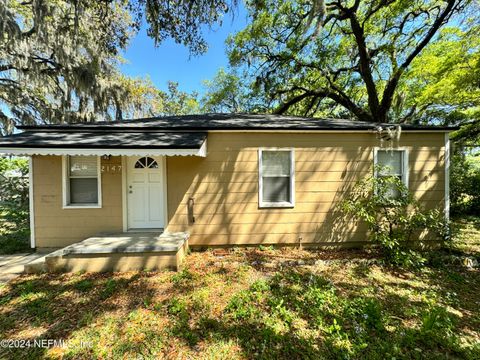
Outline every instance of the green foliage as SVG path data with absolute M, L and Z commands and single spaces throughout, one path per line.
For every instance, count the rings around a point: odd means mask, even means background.
M 477 4 L 469 0 L 425 0 L 328 2 L 325 7 L 322 0 L 312 1 L 267 0 L 246 2 L 252 22 L 228 40 L 228 51 L 231 64 L 241 69 L 246 68 L 244 78 L 248 79 L 265 94 L 266 102 L 276 106 L 276 111 L 302 115 L 322 115 L 350 117 L 372 122 L 393 122 L 410 120 L 411 108 L 401 106 L 404 89 L 400 85 L 413 60 L 432 42 L 436 41 L 439 30 L 450 20 L 468 27 L 469 21 L 462 22 L 466 17 L 478 20 Z
M 157 45 L 167 38 L 171 38 L 177 43 L 187 46 L 193 54 L 200 54 L 206 52 L 208 46 L 202 35 L 202 30 L 206 27 L 211 27 L 216 24 L 222 22 L 222 17 L 236 6 L 238 0 L 207 0 L 185 1 L 173 2 L 169 0 L 130 0 L 129 3 L 135 10 L 138 16 L 137 25 L 142 21 L 144 13 L 148 25 L 147 34 L 154 39 Z
M 180 90 L 178 82 L 169 81 L 167 84 L 167 91 L 157 89 L 149 78 L 130 78 L 119 74 L 116 80 L 119 84 L 121 91 L 115 99 L 117 105 L 115 116 L 117 120 L 159 116 L 192 114 L 199 112 L 198 95 L 196 92 L 188 93 Z
M 75 283 L 74 288 L 75 286 L 75 289 L 81 292 L 85 292 L 89 291 L 93 288 L 94 284 L 91 280 L 87 279 L 83 279 Z
M 469 215 L 480 214 L 480 153 L 477 153 L 473 152 L 465 154 L 457 152 L 454 153 L 451 159 L 450 174 L 450 184 L 451 206 L 452 215 Z
M 418 327 L 405 329 L 399 326 L 393 315 L 395 304 L 390 304 L 380 296 L 371 297 L 366 295 L 344 297 L 329 280 L 317 275 L 292 271 L 282 271 L 263 283 L 263 286 L 252 285 L 248 290 L 239 292 L 231 300 L 225 309 L 226 320 L 236 328 L 245 329 L 245 338 L 240 338 L 245 352 L 256 354 L 256 358 L 319 358 L 336 359 L 381 358 L 387 357 L 406 358 L 415 357 L 419 347 L 425 350 L 448 349 L 461 356 L 471 354 L 461 349 L 457 336 L 453 330 L 456 326 L 452 314 L 446 311 L 446 307 L 430 299 L 431 305 L 422 311 Z M 305 335 L 301 340 L 298 333 Z
M 419 339 L 430 347 L 443 346 L 447 346 L 453 348 L 457 348 L 459 347 L 457 338 L 452 334 L 455 327 L 455 323 L 452 315 L 447 310 L 445 306 L 432 305 L 422 313 L 422 321 L 419 333 Z
M 344 311 L 344 316 L 348 318 L 349 317 L 355 318 L 357 323 L 367 329 L 375 330 L 379 334 L 385 331 L 385 320 L 382 313 L 382 309 L 377 299 L 371 298 L 357 298 L 352 300 L 351 306 L 347 307 Z
M 20 211 L 28 211 L 28 196 L 29 192 L 28 183 L 28 160 L 24 158 L 14 158 L 0 157 L 0 207 L 16 208 Z
M 469 216 L 463 215 L 458 217 L 452 221 L 452 233 L 453 239 L 451 249 L 460 254 L 466 256 L 472 256 L 477 258 L 477 261 L 480 261 L 480 218 L 478 214 L 475 216 Z
M 173 298 L 169 303 L 167 309 L 169 313 L 170 314 L 175 315 L 179 315 L 183 316 L 187 315 L 188 318 L 188 313 L 187 304 L 183 301 L 176 298 Z
M 0 303 L 5 311 L 0 321 L 0 332 L 7 334 L 32 333 L 40 327 L 68 341 L 71 346 L 40 350 L 36 348 L 8 348 L 4 358 L 125 358 L 262 359 L 478 359 L 480 354 L 479 344 L 478 289 L 480 282 L 479 272 L 446 263 L 441 267 L 426 267 L 417 271 L 394 271 L 390 268 L 373 263 L 363 264 L 341 260 L 325 263 L 319 267 L 312 265 L 298 267 L 287 265 L 277 268 L 260 268 L 249 265 L 256 250 L 247 249 L 228 254 L 222 259 L 209 252 L 194 252 L 185 260 L 189 275 L 181 287 L 172 280 L 177 273 L 168 271 L 156 272 L 136 272 L 129 275 L 119 273 L 43 274 L 17 278 L 0 288 Z M 307 252 L 282 249 L 263 254 L 266 261 L 290 261 L 305 257 Z M 119 289 L 106 298 L 102 293 L 108 281 Z M 310 251 L 310 256 L 325 256 L 324 252 Z M 241 260 L 242 266 L 231 266 Z M 369 271 L 359 271 L 360 265 Z M 342 252 L 327 255 L 346 255 Z M 79 346 L 82 341 L 90 346 Z
M 231 315 L 235 320 L 246 319 L 251 318 L 253 313 L 255 313 L 255 309 L 250 306 L 250 303 L 252 299 L 251 293 L 247 291 L 242 291 L 235 295 L 230 301 L 226 309 Z
M 119 282 L 114 279 L 108 279 L 105 283 L 103 289 L 101 290 L 100 297 L 103 299 L 107 299 L 111 297 L 117 290 L 119 286 Z
M 179 83 L 170 81 L 168 83 L 168 91 L 159 91 L 158 94 L 159 99 L 157 108 L 155 111 L 155 115 L 181 115 L 197 113 L 199 112 L 199 104 L 197 99 L 198 95 L 196 92 L 190 93 L 182 91 L 178 88 Z
M 8 0 L 0 2 L 0 132 L 11 133 L 15 124 L 54 123 L 123 119 L 124 113 L 142 116 L 190 112 L 197 106 L 188 99 L 170 98 L 183 93 L 175 93 L 175 86 L 165 93 L 154 89 L 148 79 L 130 79 L 120 73 L 121 54 L 145 20 L 148 26 L 147 32 L 158 44 L 168 37 L 189 47 L 193 55 L 206 52 L 206 44 L 202 36 L 202 26 L 220 23 L 223 15 L 231 9 L 225 0 L 207 0 L 174 2 L 163 0 L 78 0 L 74 1 L 60 0 L 41 0 L 25 1 Z M 180 109 L 170 105 L 180 103 Z M 237 0 L 231 0 L 233 6 Z
M 373 170 L 380 176 L 369 176 L 359 181 L 348 195 L 347 199 L 343 201 L 342 206 L 343 211 L 366 224 L 369 232 L 370 240 L 380 248 L 387 262 L 398 265 L 405 266 L 421 265 L 425 260 L 412 249 L 413 242 L 418 241 L 421 236 L 427 236 L 434 240 L 446 240 L 448 232 L 443 213 L 437 210 L 422 210 L 405 185 L 398 177 L 390 175 L 381 167 L 377 167 Z
M 127 45 L 133 23 L 125 1 L 116 1 L 108 3 L 87 0 L 73 1 L 39 0 L 22 2 L 9 0 L 0 2 L 0 92 L 0 105 L 8 111 L 0 113 L 2 128 L 2 132 L 11 133 L 13 122 L 29 124 L 42 121 L 52 122 L 91 121 L 100 116 L 109 116 L 111 110 L 119 100 L 119 95 L 122 90 L 116 81 L 119 51 Z
M 172 282 L 178 285 L 187 285 L 193 278 L 193 274 L 187 269 L 183 269 L 183 270 L 179 272 L 172 276 Z
M 445 330 L 449 333 L 451 333 L 453 327 L 453 323 L 450 314 L 446 311 L 445 307 L 434 306 L 424 312 L 422 318 L 421 331 L 426 334 L 430 334 L 436 331 L 441 329 Z
M 478 16 L 467 13 L 464 27 L 453 26 L 443 29 L 437 38 L 412 64 L 411 70 L 407 73 L 401 86 L 403 95 L 402 106 L 410 109 L 411 119 L 417 121 L 450 124 L 464 124 L 460 130 L 454 134 L 453 140 L 472 146 L 478 146 L 480 139 L 480 85 L 478 81 L 480 74 L 480 26 Z
M 234 113 L 245 112 L 249 113 L 262 112 L 268 112 L 270 106 L 264 103 L 264 98 L 249 84 L 247 79 L 241 77 L 233 70 L 228 72 L 221 68 L 216 74 L 213 79 L 204 81 L 205 93 L 201 100 L 202 106 L 202 112 L 217 112 Z
M 29 198 L 28 175 L 28 160 L 24 158 L 14 158 L 0 157 L 0 253 L 12 253 L 25 251 L 29 250 L 29 237 L 30 233 L 29 226 Z

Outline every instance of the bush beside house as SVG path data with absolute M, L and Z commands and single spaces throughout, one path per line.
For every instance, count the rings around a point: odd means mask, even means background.
M 29 227 L 29 203 L 28 172 L 28 160 L 24 158 L 1 157 L 0 160 L 0 254 L 30 251 L 29 236 L 30 232 Z

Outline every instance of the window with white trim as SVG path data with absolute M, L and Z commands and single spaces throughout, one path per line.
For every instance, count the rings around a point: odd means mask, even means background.
M 100 158 L 96 156 L 67 156 L 65 159 L 65 206 L 99 206 L 100 193 L 99 164 Z
M 380 177 L 394 176 L 401 180 L 404 185 L 408 188 L 408 152 L 404 149 L 375 149 L 375 165 L 381 167 L 381 169 L 376 171 L 375 176 Z M 391 197 L 398 197 L 398 189 L 391 188 Z
M 290 149 L 283 150 L 281 149 L 259 149 L 259 203 L 260 207 L 294 207 L 294 151 Z

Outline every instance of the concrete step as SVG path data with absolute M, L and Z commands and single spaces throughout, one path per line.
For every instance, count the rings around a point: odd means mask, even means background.
M 43 273 L 47 271 L 46 263 L 45 260 L 46 256 L 43 256 L 25 265 L 24 266 L 23 272 L 27 274 L 34 274 Z
M 179 270 L 188 249 L 188 233 L 164 233 L 160 235 L 145 233 L 127 233 L 98 237 L 92 237 L 80 242 L 55 251 L 41 258 L 25 267 L 25 272 L 29 273 L 48 272 L 73 272 L 84 271 L 93 272 L 116 271 L 131 271 L 172 269 Z

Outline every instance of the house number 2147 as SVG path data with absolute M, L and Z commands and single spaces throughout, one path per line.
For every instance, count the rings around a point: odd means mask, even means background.
M 122 165 L 102 165 L 101 168 L 101 172 L 104 173 L 121 173 L 122 169 Z

